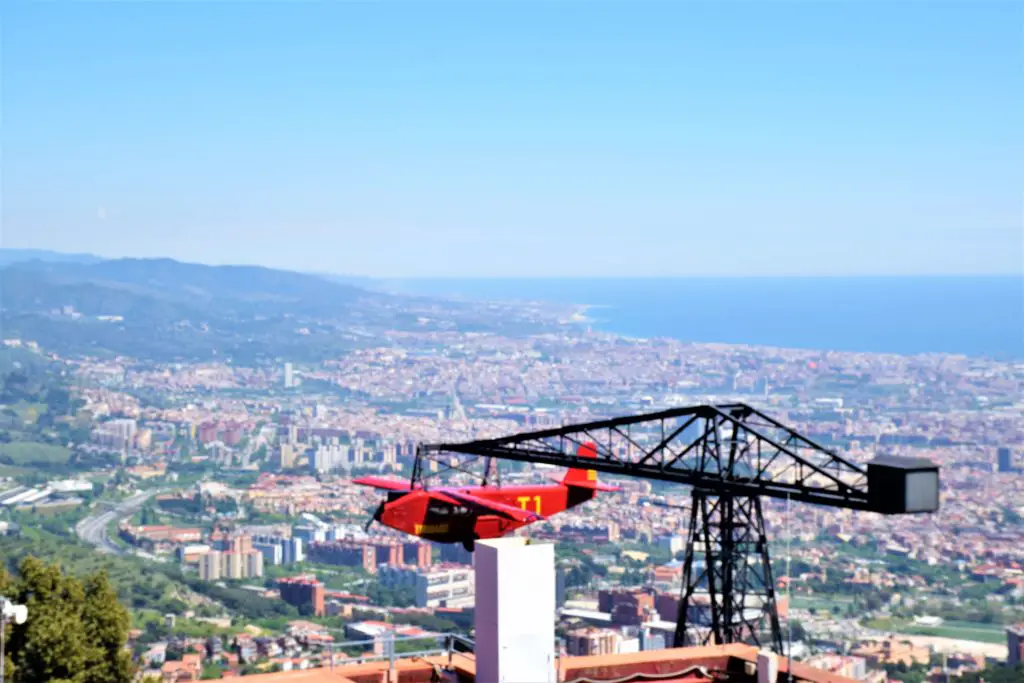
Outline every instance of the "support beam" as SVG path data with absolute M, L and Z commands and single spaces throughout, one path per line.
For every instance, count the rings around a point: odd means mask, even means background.
M 768 647 L 782 653 L 781 627 L 778 619 L 774 583 L 768 553 L 768 541 L 760 501 L 757 497 L 717 496 L 702 490 L 694 490 L 684 565 L 682 592 L 675 636 L 675 646 L 740 643 L 745 642 Z

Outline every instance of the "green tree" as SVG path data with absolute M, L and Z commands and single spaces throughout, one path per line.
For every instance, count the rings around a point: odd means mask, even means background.
M 8 681 L 12 683 L 127 683 L 133 679 L 133 668 L 129 653 L 124 649 L 130 622 L 128 612 L 118 603 L 105 571 L 89 576 L 83 581 L 62 573 L 58 565 L 48 565 L 34 557 L 27 557 L 20 564 L 17 579 L 4 578 L 6 596 L 28 607 L 29 617 L 25 624 L 11 629 L 8 641 L 9 667 Z
M 82 610 L 83 627 L 92 640 L 90 653 L 94 659 L 86 678 L 89 683 L 116 683 L 132 680 L 133 666 L 130 654 L 125 648 L 131 623 L 127 610 L 118 603 L 117 596 L 104 569 L 84 580 L 86 595 Z

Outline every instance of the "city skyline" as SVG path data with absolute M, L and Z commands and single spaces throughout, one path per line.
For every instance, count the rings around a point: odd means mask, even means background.
M 21 5 L 5 6 L 4 245 L 217 263 L 251 263 L 287 269 L 385 277 L 454 276 L 1020 274 L 1024 263 L 1021 196 L 1024 137 L 1015 117 L 1024 103 L 1019 85 L 1020 6 L 1007 3 L 760 5 L 651 4 L 323 5 Z

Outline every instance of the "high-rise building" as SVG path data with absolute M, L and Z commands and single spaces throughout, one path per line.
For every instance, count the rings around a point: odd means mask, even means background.
M 251 550 L 241 553 L 229 551 L 212 550 L 199 558 L 199 574 L 201 579 L 205 581 L 216 581 L 222 579 L 234 580 L 259 577 L 263 575 L 263 566 L 264 556 L 259 550 Z
M 284 364 L 283 375 L 283 384 L 285 388 L 292 388 L 294 379 L 293 374 L 293 368 L 292 363 L 288 362 Z
M 246 569 L 245 556 L 240 553 L 230 551 L 221 553 L 222 561 L 222 576 L 227 579 L 238 580 L 244 578 Z
M 221 553 L 218 551 L 210 551 L 199 558 L 199 571 L 200 579 L 204 581 L 215 581 L 221 579 Z
M 1010 448 L 1006 447 L 1000 447 L 997 451 L 997 457 L 998 471 L 1002 473 L 1014 472 L 1013 454 Z
M 284 555 L 283 560 L 285 564 L 292 564 L 304 562 L 306 557 L 304 549 L 304 543 L 302 538 L 293 537 L 284 542 Z
M 294 444 L 288 443 L 283 443 L 279 445 L 278 461 L 280 469 L 289 469 L 293 467 L 299 454 L 299 450 Z
M 315 451 L 312 460 L 312 469 L 317 472 L 325 473 L 333 472 L 342 469 L 350 469 L 351 465 L 349 458 L 350 450 L 348 446 L 337 443 L 327 443 L 319 446 Z
M 281 565 L 284 560 L 284 545 L 276 539 L 269 539 L 254 542 L 253 547 L 263 555 L 265 563 L 275 566 Z
M 245 559 L 245 578 L 254 578 L 263 576 L 264 570 L 264 556 L 258 551 L 251 550 L 242 555 Z
M 317 526 L 303 525 L 294 527 L 292 537 L 302 539 L 306 544 L 315 543 L 321 543 L 327 540 L 327 533 L 325 529 Z

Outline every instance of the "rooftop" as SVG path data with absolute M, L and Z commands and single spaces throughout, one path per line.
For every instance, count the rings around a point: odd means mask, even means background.
M 756 683 L 757 647 L 740 644 L 728 645 L 671 649 L 624 654 L 571 657 L 563 657 L 559 660 L 558 680 L 562 683 L 615 680 L 624 683 L 642 683 L 656 680 L 660 683 L 699 683 L 722 680 L 727 673 L 730 683 Z M 388 667 L 387 660 L 368 663 L 250 676 L 252 683 L 379 683 Z M 396 675 L 387 679 L 391 683 L 430 683 L 435 670 L 446 668 L 450 662 L 447 655 L 423 658 L 401 659 L 395 661 Z M 854 679 L 793 662 L 794 683 L 855 683 Z M 455 654 L 450 661 L 460 683 L 475 683 L 475 660 L 472 654 Z M 787 681 L 788 666 L 785 659 L 779 658 L 779 683 Z

